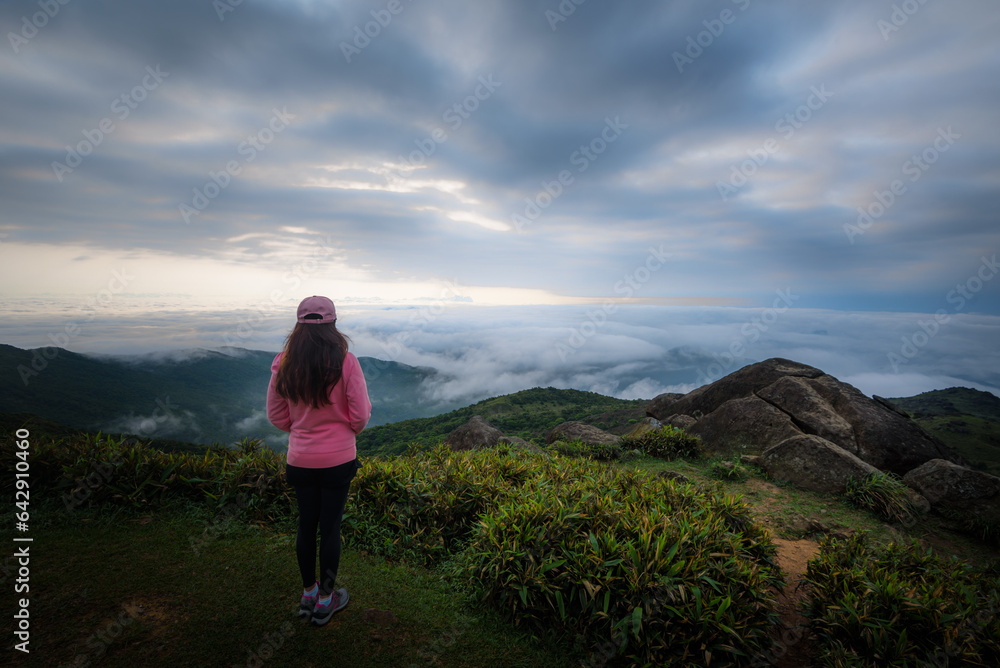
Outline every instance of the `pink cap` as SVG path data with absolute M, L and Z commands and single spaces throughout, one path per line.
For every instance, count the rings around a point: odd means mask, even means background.
M 336 313 L 334 304 L 329 298 L 321 296 L 312 296 L 304 299 L 299 303 L 297 314 L 297 320 L 299 323 L 312 324 L 324 324 L 331 323 L 336 321 Z

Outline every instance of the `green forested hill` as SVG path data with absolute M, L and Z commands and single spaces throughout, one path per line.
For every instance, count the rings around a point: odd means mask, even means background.
M 79 429 L 134 434 L 145 438 L 174 439 L 204 444 L 233 442 L 244 437 L 263 438 L 280 446 L 284 434 L 270 425 L 265 416 L 265 398 L 274 352 L 229 349 L 224 351 L 198 350 L 159 356 L 98 357 L 78 354 L 59 348 L 27 350 L 0 344 L 0 412 L 29 413 Z M 421 401 L 420 386 L 434 371 L 365 357 L 360 358 L 374 406 L 371 424 L 380 424 L 434 414 L 451 407 L 428 406 Z
M 358 450 L 361 455 L 394 455 L 404 452 L 410 443 L 435 444 L 476 415 L 481 416 L 508 436 L 517 436 L 539 444 L 544 444 L 544 432 L 565 421 L 579 420 L 613 432 L 621 430 L 644 417 L 648 400 L 623 400 L 583 391 L 551 388 L 535 388 L 486 400 L 436 417 L 408 420 L 367 429 L 358 436 Z
M 990 393 L 968 388 L 955 387 L 942 390 L 937 390 L 906 398 L 895 398 L 888 400 L 904 410 L 921 426 L 961 453 L 975 467 L 995 475 L 1000 475 L 1000 398 Z

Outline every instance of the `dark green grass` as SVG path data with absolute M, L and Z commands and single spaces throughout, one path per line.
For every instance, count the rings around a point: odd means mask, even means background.
M 994 475 L 1000 475 L 1000 422 L 979 417 L 964 415 L 959 417 L 941 416 L 923 417 L 915 419 L 920 425 L 953 447 L 969 460 L 973 467 Z
M 31 549 L 31 653 L 26 655 L 6 645 L 7 655 L 16 666 L 210 666 L 255 665 L 253 654 L 265 659 L 266 666 L 571 666 L 574 662 L 565 651 L 545 648 L 490 614 L 462 608 L 458 598 L 436 573 L 345 549 L 338 582 L 349 589 L 352 603 L 323 628 L 309 625 L 295 615 L 301 590 L 294 555 L 294 527 L 260 528 L 238 521 L 229 522 L 226 530 L 203 545 L 197 558 L 191 548 L 191 539 L 200 537 L 213 519 L 205 510 L 175 508 L 152 516 L 118 511 L 36 512 Z M 398 621 L 388 625 L 373 619 L 366 609 L 390 611 Z

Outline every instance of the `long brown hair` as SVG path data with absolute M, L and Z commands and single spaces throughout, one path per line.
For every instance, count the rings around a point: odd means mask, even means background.
M 278 394 L 294 403 L 306 403 L 316 408 L 330 404 L 329 391 L 342 378 L 343 364 L 348 348 L 349 339 L 337 329 L 335 321 L 327 324 L 317 324 L 297 323 L 287 339 L 281 364 L 277 374 L 275 388 Z

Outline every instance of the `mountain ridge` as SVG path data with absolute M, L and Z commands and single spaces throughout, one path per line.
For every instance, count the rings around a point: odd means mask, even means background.
M 171 449 L 185 449 L 187 444 L 231 443 L 245 437 L 265 440 L 272 449 L 282 450 L 288 437 L 267 422 L 264 407 L 273 352 L 239 349 L 195 349 L 158 354 L 118 356 L 81 354 L 58 348 L 21 349 L 0 343 L 0 412 L 38 416 L 75 429 L 125 434 L 156 441 Z M 412 443 L 431 445 L 478 414 L 509 435 L 543 443 L 545 432 L 563 421 L 578 420 L 619 434 L 630 424 L 643 418 L 647 400 L 623 400 L 587 391 L 538 387 L 461 406 L 422 402 L 422 384 L 436 377 L 436 370 L 366 357 L 360 358 L 375 408 L 370 426 L 358 438 L 359 453 L 366 456 L 400 454 Z M 1000 476 L 1000 397 L 970 388 L 955 387 L 887 400 L 905 411 L 915 422 L 963 454 L 978 469 Z
M 961 453 L 977 469 L 1000 477 L 1000 399 L 991 393 L 971 388 L 953 387 L 919 394 L 912 397 L 887 399 L 905 411 L 917 424 Z
M 152 355 L 90 356 L 55 347 L 24 350 L 0 343 L 0 412 L 27 413 L 86 430 L 126 433 L 205 444 L 230 441 L 244 437 L 263 438 L 280 445 L 284 434 L 268 423 L 265 412 L 266 392 L 274 352 L 240 349 L 222 350 L 200 349 Z M 361 356 L 360 360 L 373 401 L 372 426 L 435 413 L 440 406 L 419 401 L 421 384 L 437 373 L 432 369 Z

